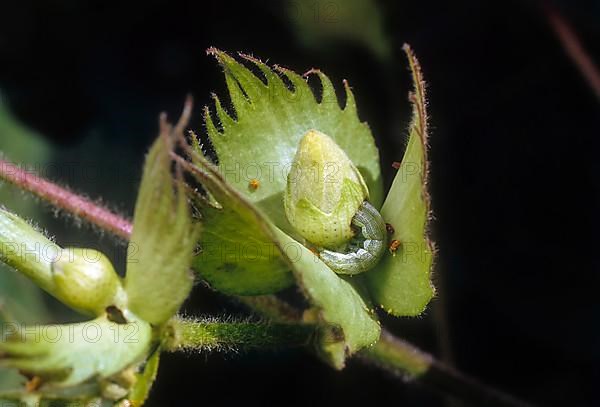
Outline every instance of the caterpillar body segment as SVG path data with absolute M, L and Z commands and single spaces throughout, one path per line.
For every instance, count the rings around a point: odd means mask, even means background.
M 322 261 L 338 274 L 353 275 L 362 273 L 372 268 L 378 263 L 385 252 L 387 236 L 386 225 L 378 211 L 367 201 L 364 201 L 353 218 L 351 223 L 360 229 L 360 236 L 351 242 L 346 253 L 337 252 L 325 249 L 320 251 L 319 255 Z

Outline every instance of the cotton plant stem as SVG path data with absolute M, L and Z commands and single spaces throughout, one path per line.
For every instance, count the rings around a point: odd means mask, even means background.
M 600 71 L 583 45 L 572 27 L 566 19 L 561 15 L 559 11 L 546 2 L 543 7 L 547 20 L 569 58 L 570 58 L 594 92 L 597 98 L 600 100 Z
M 252 322 L 224 322 L 216 320 L 189 319 L 177 317 L 169 322 L 171 335 L 164 345 L 167 351 L 207 351 L 218 350 L 229 351 L 234 350 L 287 348 L 288 347 L 303 347 L 309 345 L 316 328 L 312 325 L 293 323 Z
M 272 320 L 284 323 L 298 323 L 302 317 L 302 312 L 283 301 L 272 295 L 262 295 L 260 296 L 240 296 L 236 297 L 239 302 L 248 307 L 255 313 Z
M 431 367 L 434 361 L 432 356 L 420 350 L 411 344 L 403 340 L 396 338 L 386 331 L 383 331 L 379 342 L 374 346 L 366 350 L 359 354 L 359 358 L 366 363 L 375 365 L 397 375 L 407 379 L 414 379 L 423 376 Z
M 359 358 L 368 365 L 374 365 L 408 381 L 414 380 L 431 388 L 446 396 L 450 396 L 456 399 L 473 406 L 506 407 L 532 407 L 532 405 L 482 383 L 437 360 L 432 356 L 406 341 L 395 337 L 388 332 L 383 331 L 380 341 L 371 348 L 359 354 Z
M 530 405 L 468 377 L 438 361 L 430 355 L 409 343 L 384 332 L 380 341 L 372 348 L 361 353 L 358 357 L 365 363 L 376 366 L 396 375 L 417 380 L 434 388 L 445 394 L 452 395 L 474 406 L 525 407 Z M 102 229 L 122 238 L 129 239 L 132 228 L 131 222 L 97 205 L 91 201 L 39 177 L 24 171 L 5 161 L 0 160 L 0 178 L 30 192 L 53 205 L 86 220 Z M 238 299 L 257 313 L 279 323 L 277 328 L 294 321 L 299 322 L 300 312 L 274 296 L 238 297 Z M 171 344 L 171 350 L 193 348 L 203 341 L 212 341 L 218 343 L 216 328 L 199 327 L 192 324 L 182 324 L 181 329 L 187 345 L 182 342 Z M 271 331 L 271 341 L 275 341 L 275 333 Z M 295 339 L 302 338 L 301 333 L 296 332 Z M 238 340 L 243 344 L 243 336 L 238 336 Z
M 25 170 L 12 163 L 0 158 L 0 179 L 12 184 L 21 189 L 29 192 L 59 209 L 71 214 L 119 237 L 128 240 L 131 234 L 132 227 L 131 222 L 92 201 L 56 184 L 44 179 L 33 173 Z

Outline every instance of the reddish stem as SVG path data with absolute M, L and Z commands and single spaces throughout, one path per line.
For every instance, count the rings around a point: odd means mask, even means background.
M 562 45 L 565 51 L 574 63 L 595 93 L 600 100 L 600 72 L 587 52 L 581 43 L 572 27 L 562 15 L 547 3 L 544 8 L 548 20 L 552 28 Z
M 27 191 L 48 202 L 52 205 L 89 222 L 115 235 L 128 240 L 131 234 L 132 229 L 132 225 L 130 221 L 118 215 L 90 200 L 74 193 L 64 188 L 44 179 L 33 173 L 29 172 L 10 162 L 4 160 L 0 158 L 0 179 L 4 180 L 20 188 Z

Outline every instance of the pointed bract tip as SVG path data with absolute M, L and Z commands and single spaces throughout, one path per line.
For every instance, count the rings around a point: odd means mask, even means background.
M 209 55 L 217 55 L 222 52 L 223 51 L 221 51 L 215 47 L 211 47 L 213 46 L 210 47 L 206 49 L 206 54 Z
M 209 47 L 206 52 L 207 54 L 216 58 L 218 63 L 222 65 L 226 65 L 231 62 L 236 62 L 234 58 L 230 56 L 227 52 L 221 50 L 214 47 Z
M 293 71 L 287 68 L 277 64 L 275 64 L 271 67 L 276 71 L 284 74 L 288 73 L 293 72 Z
M 343 79 L 344 88 L 346 93 L 346 100 L 344 106 L 342 110 L 346 111 L 349 107 L 351 112 L 355 113 L 356 111 L 356 104 L 355 100 L 354 95 L 348 81 L 345 79 Z
M 322 71 L 317 68 L 311 68 L 302 75 L 302 76 L 306 78 L 312 74 L 317 75 L 319 76 L 324 75 Z
M 240 57 L 254 63 L 258 65 L 265 65 L 265 63 L 259 59 L 250 54 L 247 54 L 243 52 L 240 51 L 237 53 L 239 57 Z

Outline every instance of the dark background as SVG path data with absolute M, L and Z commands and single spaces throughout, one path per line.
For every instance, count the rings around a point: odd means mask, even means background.
M 401 159 L 410 107 L 405 98 L 411 83 L 400 47 L 404 41 L 413 45 L 428 81 L 431 133 L 431 185 L 435 219 L 431 229 L 440 251 L 434 276 L 441 293 L 421 319 L 385 320 L 390 329 L 475 377 L 530 401 L 547 406 L 600 406 L 596 385 L 600 383 L 599 276 L 598 232 L 600 149 L 600 105 L 597 97 L 566 54 L 549 26 L 540 3 L 529 1 L 396 2 L 380 1 L 384 30 L 391 45 L 391 58 L 381 59 L 351 38 L 311 43 L 304 42 L 286 17 L 282 2 L 147 1 L 142 3 L 61 1 L 3 2 L 0 6 L 0 89 L 18 118 L 44 135 L 56 146 L 56 159 L 95 165 L 98 171 L 92 181 L 52 174 L 54 178 L 131 215 L 144 152 L 156 134 L 158 112 L 165 110 L 175 117 L 188 91 L 196 97 L 194 128 L 203 129 L 199 112 L 213 90 L 223 95 L 225 88 L 219 66 L 203 51 L 211 45 L 229 51 L 243 51 L 302 72 L 319 66 L 338 84 L 346 77 L 354 88 L 362 120 L 368 121 L 381 148 L 388 184 L 392 177 L 391 161 Z M 351 402 L 411 406 L 441 406 L 444 400 L 427 389 L 400 381 L 353 361 L 345 371 L 336 373 L 305 352 L 290 351 L 218 355 L 165 355 L 149 405 L 340 405 Z M 555 3 L 562 15 L 570 21 L 593 59 L 600 63 L 600 2 L 588 1 Z M 79 229 L 46 211 L 46 219 L 40 219 L 61 241 L 94 242 L 108 251 L 113 242 L 86 229 Z M 217 295 L 199 286 L 186 308 L 189 313 L 219 315 L 242 312 Z

